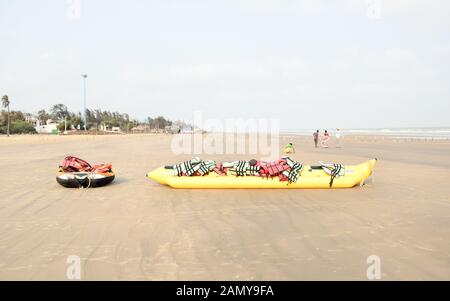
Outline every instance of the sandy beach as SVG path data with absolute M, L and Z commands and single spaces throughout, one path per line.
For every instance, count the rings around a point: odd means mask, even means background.
M 280 146 L 293 141 L 297 151 L 293 158 L 305 164 L 315 164 L 319 160 L 356 164 L 375 157 L 379 159 L 373 184 L 344 190 L 177 190 L 154 183 L 144 176 L 147 172 L 162 165 L 179 162 L 192 156 L 174 156 L 170 149 L 171 135 L 121 135 L 114 136 L 26 136 L 0 137 L 0 168 L 3 178 L 0 188 L 0 280 L 66 280 L 67 258 L 71 255 L 80 256 L 82 265 L 81 274 L 83 280 L 366 280 L 367 258 L 371 255 L 380 256 L 382 280 L 450 280 L 450 141 L 414 141 L 373 137 L 346 137 L 341 148 L 315 149 L 311 138 L 295 136 L 280 138 Z M 110 186 L 94 189 L 64 189 L 55 182 L 55 170 L 62 159 L 70 153 L 92 162 L 112 162 L 118 177 Z M 243 157 L 206 156 L 218 160 Z

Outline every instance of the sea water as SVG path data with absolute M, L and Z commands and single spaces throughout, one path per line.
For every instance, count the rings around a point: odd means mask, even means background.
M 450 127 L 432 127 L 428 128 L 385 128 L 363 129 L 340 129 L 341 136 L 354 136 L 361 135 L 386 136 L 396 138 L 426 139 L 446 140 L 450 140 Z M 312 135 L 315 130 L 310 128 L 309 130 L 283 131 L 280 133 L 283 135 Z M 333 136 L 336 132 L 333 130 L 328 130 L 329 134 Z M 321 135 L 324 130 L 320 130 Z

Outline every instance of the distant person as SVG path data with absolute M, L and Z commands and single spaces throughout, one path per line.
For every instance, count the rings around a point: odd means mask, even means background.
M 335 133 L 336 143 L 336 147 L 339 148 L 341 147 L 340 141 L 341 137 L 341 133 L 339 128 L 337 128 Z
M 288 143 L 285 147 L 284 150 L 285 154 L 291 154 L 295 153 L 295 149 L 292 143 Z
M 315 148 L 317 148 L 319 139 L 319 130 L 317 130 L 317 131 L 313 133 L 314 143 L 315 144 Z
M 323 136 L 322 140 L 321 145 L 323 148 L 328 148 L 328 143 L 330 138 L 329 134 L 327 130 L 325 130 Z

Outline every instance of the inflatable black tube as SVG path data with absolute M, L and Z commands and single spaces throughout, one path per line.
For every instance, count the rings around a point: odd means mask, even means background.
M 64 187 L 69 188 L 88 188 L 92 187 L 92 188 L 104 186 L 109 184 L 115 179 L 115 175 L 112 173 L 105 174 L 87 173 L 78 172 L 76 173 L 59 173 L 56 177 L 56 181 Z

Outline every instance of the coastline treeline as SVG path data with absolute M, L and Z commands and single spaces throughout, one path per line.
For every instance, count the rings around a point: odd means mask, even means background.
M 24 113 L 20 111 L 12 111 L 9 113 L 10 123 L 10 127 L 9 132 L 12 134 L 32 134 L 36 133 L 35 127 L 28 121 L 31 116 L 31 114 Z M 6 110 L 2 110 L 0 116 L 0 134 L 7 134 L 8 130 L 8 113 Z
M 57 127 L 59 131 L 71 131 L 84 130 L 84 115 L 80 112 L 72 112 L 63 104 L 56 104 L 47 110 L 43 109 L 34 114 L 18 111 L 12 111 L 2 110 L 0 116 L 0 134 L 6 134 L 8 125 L 8 116 L 9 114 L 10 134 L 30 134 L 37 133 L 35 127 L 39 125 L 45 125 L 48 123 L 58 123 Z M 135 129 L 142 131 L 163 131 L 167 126 L 171 126 L 175 123 L 162 116 L 154 117 L 156 118 L 149 117 L 142 121 L 132 118 L 125 113 L 106 111 L 98 109 L 94 110 L 86 109 L 86 115 L 87 131 L 106 131 L 115 128 L 126 133 L 131 132 Z

